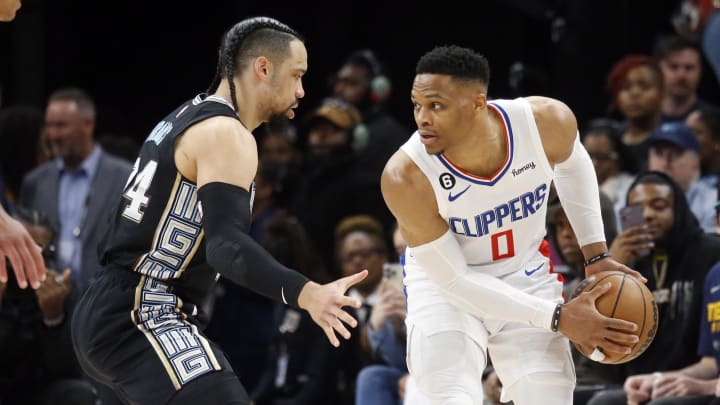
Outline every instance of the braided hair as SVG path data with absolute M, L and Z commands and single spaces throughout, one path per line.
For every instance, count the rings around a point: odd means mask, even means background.
M 282 22 L 269 17 L 254 17 L 240 21 L 236 24 L 224 35 L 218 54 L 218 62 L 215 75 L 207 93 L 215 93 L 222 79 L 226 78 L 230 88 L 232 104 L 237 112 L 238 108 L 235 85 L 233 78 L 237 72 L 243 69 L 251 59 L 261 55 L 266 55 L 272 60 L 277 60 L 288 53 L 290 43 L 294 40 L 304 41 L 297 32 Z

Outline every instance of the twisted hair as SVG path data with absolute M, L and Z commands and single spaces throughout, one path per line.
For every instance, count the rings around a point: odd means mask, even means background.
M 254 17 L 240 21 L 227 31 L 223 38 L 218 53 L 218 62 L 215 75 L 207 92 L 212 93 L 216 91 L 222 79 L 227 78 L 230 89 L 232 103 L 236 111 L 238 110 L 235 85 L 233 79 L 236 73 L 246 67 L 248 61 L 257 56 L 266 55 L 274 62 L 278 60 L 288 52 L 290 42 L 294 40 L 303 41 L 298 32 L 283 23 L 269 17 Z

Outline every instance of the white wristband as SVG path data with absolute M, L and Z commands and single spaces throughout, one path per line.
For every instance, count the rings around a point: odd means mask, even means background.
M 590 359 L 594 361 L 599 362 L 603 361 L 605 358 L 605 356 L 603 352 L 601 351 L 596 347 L 590 356 Z

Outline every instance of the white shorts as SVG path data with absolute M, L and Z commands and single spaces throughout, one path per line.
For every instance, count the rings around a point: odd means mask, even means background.
M 407 286 L 408 302 L 408 315 L 406 320 L 408 329 L 407 364 L 421 391 L 426 392 L 426 376 L 435 375 L 442 369 L 444 374 L 450 374 L 447 384 L 476 384 L 482 394 L 481 374 L 487 362 L 487 352 L 503 385 L 503 400 L 513 399 L 512 392 L 518 382 L 538 374 L 543 376 L 547 384 L 574 387 L 575 375 L 568 339 L 558 333 L 526 324 L 495 319 L 480 319 L 461 310 L 444 300 L 440 292 L 429 282 L 414 286 L 412 282 Z M 548 259 L 539 253 L 522 268 L 499 279 L 529 294 L 563 303 L 563 284 L 556 274 L 549 273 Z M 465 387 L 470 392 L 477 392 L 475 387 Z M 422 305 L 430 301 L 434 305 Z M 420 304 L 413 307 L 412 302 Z

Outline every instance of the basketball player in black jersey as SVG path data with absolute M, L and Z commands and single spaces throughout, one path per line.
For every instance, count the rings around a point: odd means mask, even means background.
M 291 119 L 303 93 L 302 78 L 307 69 L 307 51 L 297 32 L 273 19 L 260 17 L 241 21 L 229 30 L 221 45 L 217 73 L 210 89 L 181 105 L 156 125 L 146 140 L 117 206 L 101 259 L 104 266 L 79 303 L 72 322 L 74 348 L 85 372 L 114 389 L 125 402 L 133 404 L 248 404 L 249 399 L 221 350 L 200 332 L 207 318 L 202 307 L 219 275 L 265 295 L 307 310 L 334 346 L 340 345 L 336 333 L 347 339 L 351 335 L 345 325 L 356 326 L 356 320 L 341 308 L 347 306 L 360 307 L 360 302 L 344 295 L 347 289 L 367 276 L 367 270 L 322 286 L 279 264 L 248 236 L 254 181 L 258 160 L 256 144 L 251 131 L 275 115 L 282 114 Z

